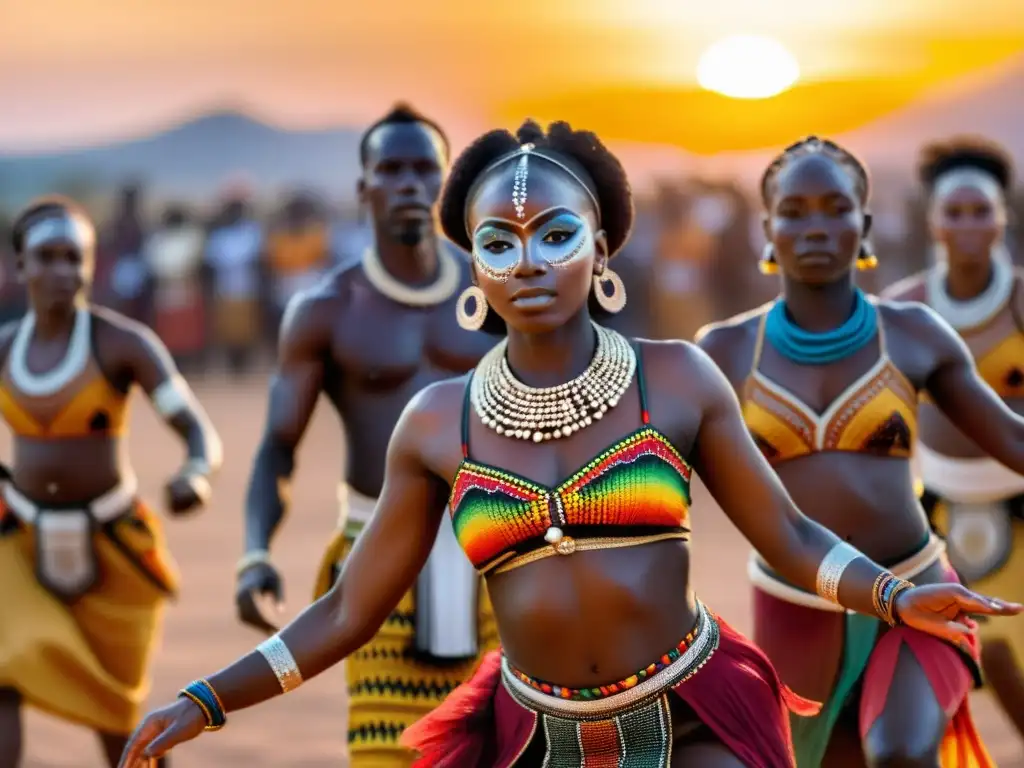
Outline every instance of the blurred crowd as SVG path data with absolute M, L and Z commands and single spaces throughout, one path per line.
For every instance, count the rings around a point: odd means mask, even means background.
M 373 238 L 359 210 L 338 209 L 310 190 L 296 190 L 269 205 L 256 199 L 248 184 L 228 184 L 211 203 L 150 205 L 141 186 L 132 183 L 115 192 L 105 221 L 97 221 L 100 234 L 93 299 L 152 326 L 187 373 L 200 374 L 213 366 L 241 374 L 266 365 L 272 355 L 283 310 L 291 296 L 309 286 L 336 265 L 358 259 Z M 778 279 L 759 275 L 756 264 L 763 242 L 760 205 L 755 195 L 733 183 L 690 179 L 664 183 L 638 198 L 634 235 L 615 261 L 630 298 L 626 308 L 612 323 L 623 333 L 651 338 L 690 338 L 701 325 L 748 309 L 775 296 Z M 862 276 L 864 289 L 875 291 L 929 263 L 923 206 L 917 197 L 875 206 L 875 226 L 871 241 L 881 267 Z M 12 211 L 0 215 L 4 252 L 0 288 L 0 321 L 20 316 L 25 310 L 24 294 L 14 277 L 8 233 Z M 1017 222 L 1024 219 L 1024 195 L 1015 204 Z M 1022 242 L 1011 242 L 1011 251 L 1019 260 Z

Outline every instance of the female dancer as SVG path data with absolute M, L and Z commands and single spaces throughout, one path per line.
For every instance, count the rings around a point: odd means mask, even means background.
M 589 300 L 614 311 L 625 301 L 608 263 L 627 237 L 632 219 L 631 193 L 620 164 L 593 135 L 555 123 L 546 134 L 531 121 L 517 135 L 500 130 L 483 135 L 456 161 L 442 202 L 442 224 L 448 237 L 472 252 L 475 280 L 460 305 L 463 323 L 476 327 L 501 319 L 509 334 L 469 376 L 433 384 L 411 402 L 392 436 L 382 496 L 333 589 L 279 634 L 219 674 L 190 684 L 177 702 L 152 714 L 133 737 L 121 765 L 133 766 L 226 721 L 224 713 L 259 703 L 328 668 L 365 643 L 415 578 L 429 552 L 449 495 L 457 537 L 471 560 L 486 574 L 505 650 L 486 656 L 474 678 L 406 733 L 406 742 L 423 754 L 420 765 L 499 768 L 546 765 L 743 766 L 781 768 L 793 764 L 785 705 L 813 708 L 783 690 L 765 656 L 698 601 L 689 587 L 689 486 L 693 465 L 736 523 L 790 580 L 856 609 L 935 632 L 957 644 L 969 643 L 961 612 L 1018 613 L 1022 607 L 992 602 L 956 585 L 911 588 L 799 513 L 747 435 L 730 388 L 706 356 L 687 343 L 633 342 L 593 324 Z
M 220 441 L 155 335 L 120 315 L 86 304 L 94 262 L 95 227 L 73 202 L 50 197 L 33 204 L 16 220 L 11 237 L 31 306 L 26 317 L 0 329 L 0 414 L 14 435 L 14 462 L 0 484 L 0 767 L 18 766 L 21 750 L 20 710 L 22 702 L 99 732 L 109 764 L 116 765 L 149 686 L 146 671 L 166 597 L 174 593 L 178 582 L 157 517 L 136 497 L 136 481 L 123 456 L 131 386 L 137 383 L 188 446 L 188 460 L 167 486 L 167 504 L 175 514 L 198 508 L 209 497 L 208 477 L 220 462 Z
M 876 263 L 864 240 L 869 228 L 867 171 L 848 151 L 813 137 L 789 147 L 767 170 L 762 181 L 768 244 L 762 267 L 782 272 L 782 297 L 770 305 L 712 327 L 699 340 L 740 394 L 746 426 L 796 503 L 827 529 L 917 585 L 956 582 L 940 540 L 931 537 L 928 523 L 915 494 L 908 462 L 917 426 L 917 393 L 924 390 L 955 424 L 999 461 L 1024 472 L 1024 425 L 976 374 L 969 352 L 948 325 L 922 305 L 869 301 L 854 285 L 854 269 Z M 801 587 L 756 543 L 749 574 L 755 586 L 755 639 L 773 661 L 783 681 L 800 694 L 825 703 L 819 716 L 794 723 L 794 740 L 799 766 L 862 764 L 858 741 L 868 765 L 992 765 L 973 728 L 966 697 L 977 676 L 977 643 L 952 645 L 905 626 L 888 631 L 872 617 L 847 614 Z
M 922 153 L 919 175 L 929 198 L 929 226 L 934 239 L 935 265 L 928 271 L 899 282 L 884 293 L 887 298 L 925 302 L 961 334 L 975 360 L 979 374 L 1016 414 L 1024 414 L 1024 279 L 1014 271 L 1005 242 L 1007 214 L 1006 194 L 1012 184 L 1012 161 L 1000 147 L 974 138 L 959 138 L 926 147 Z M 922 501 L 939 531 L 946 536 L 951 562 L 963 578 L 984 591 L 1009 598 L 1024 596 L 1024 476 L 990 458 L 928 399 L 924 397 L 921 409 L 917 464 L 925 490 Z M 978 634 L 983 641 L 981 656 L 985 677 L 1020 734 L 1024 736 L 1024 620 L 983 623 Z

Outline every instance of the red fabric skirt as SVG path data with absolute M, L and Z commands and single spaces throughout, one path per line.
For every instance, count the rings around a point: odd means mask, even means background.
M 816 713 L 819 705 L 796 696 L 781 684 L 768 658 L 747 639 L 716 617 L 720 632 L 719 646 L 700 670 L 671 689 L 695 711 L 696 715 L 749 768 L 792 768 L 795 764 L 791 743 L 789 712 L 808 716 Z M 523 706 L 509 694 L 502 683 L 501 652 L 492 652 L 485 657 L 475 675 L 451 694 L 439 708 L 407 729 L 401 742 L 418 753 L 416 768 L 511 768 L 531 742 L 538 728 L 538 714 Z
M 853 682 L 860 681 L 859 728 L 862 741 L 882 715 L 889 699 L 900 650 L 905 646 L 923 670 L 940 706 L 945 710 L 949 723 L 939 749 L 939 764 L 945 768 L 995 768 L 980 737 L 970 711 L 969 691 L 980 684 L 980 645 L 975 635 L 970 638 L 971 655 L 967 656 L 946 642 L 917 630 L 902 626 L 882 632 L 858 661 L 852 661 L 847 655 L 855 644 L 848 634 L 850 625 L 845 616 L 787 602 L 755 587 L 754 592 L 755 635 L 760 645 L 768 650 L 783 680 L 800 690 L 799 675 L 816 658 L 823 658 L 840 642 L 845 652 L 835 678 L 849 681 L 845 692 L 833 691 L 827 696 L 820 722 L 802 722 L 794 734 L 796 751 L 803 761 L 823 752 L 839 712 L 845 705 Z M 944 579 L 954 584 L 960 580 L 946 561 Z

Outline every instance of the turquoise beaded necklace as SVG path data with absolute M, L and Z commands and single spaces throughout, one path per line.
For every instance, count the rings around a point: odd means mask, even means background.
M 766 316 L 765 335 L 774 348 L 787 359 L 801 365 L 825 365 L 848 357 L 869 343 L 877 333 L 877 310 L 874 304 L 868 300 L 860 289 L 855 289 L 855 305 L 852 315 L 839 327 L 823 333 L 809 332 L 797 326 L 786 313 L 784 300 L 777 300 Z

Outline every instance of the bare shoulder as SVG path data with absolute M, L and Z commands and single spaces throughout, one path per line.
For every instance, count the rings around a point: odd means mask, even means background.
M 315 284 L 307 289 L 299 292 L 290 299 L 282 316 L 279 352 L 286 355 L 293 350 L 326 345 L 329 341 L 332 330 L 347 305 L 351 282 L 361 268 L 358 261 L 345 263 L 331 270 Z
M 470 374 L 466 374 L 432 383 L 417 392 L 406 406 L 405 412 L 408 417 L 418 422 L 430 422 L 435 425 L 446 419 L 450 419 L 461 414 Z
M 924 353 L 935 363 L 952 360 L 970 359 L 970 355 L 960 336 L 935 310 L 920 302 L 908 301 L 877 300 L 878 309 L 889 338 L 896 338 L 898 344 L 914 353 L 912 357 Z
M 695 336 L 695 343 L 708 354 L 714 357 L 737 346 L 754 340 L 763 317 L 772 306 L 770 302 L 724 320 L 708 324 L 699 329 Z
M 712 323 L 701 328 L 695 336 L 695 344 L 735 383 L 741 378 L 745 378 L 752 359 L 760 326 L 764 317 L 773 304 L 769 302 L 761 306 L 719 322 Z
M 894 328 L 911 334 L 945 329 L 946 323 L 933 309 L 920 301 L 888 298 L 875 298 L 875 304 L 887 329 Z
M 882 290 L 879 298 L 894 301 L 904 301 L 925 302 L 927 297 L 926 287 L 927 283 L 927 271 L 922 271 L 899 280 Z
M 469 377 L 468 373 L 461 376 L 432 383 L 416 393 L 406 406 L 394 430 L 394 439 L 404 450 L 411 450 L 423 456 L 443 454 L 444 443 L 458 444 L 462 420 L 462 414 Z
M 708 387 L 719 388 L 723 381 L 722 373 L 714 360 L 697 344 L 681 340 L 654 340 L 638 339 L 638 343 L 648 387 L 672 391 L 676 396 L 692 402 L 694 397 L 707 394 Z
M 154 331 L 142 323 L 110 309 L 96 305 L 90 305 L 90 311 L 94 327 L 94 338 L 97 344 L 107 347 L 138 349 L 139 345 L 144 345 L 148 348 L 163 349 L 163 345 Z

